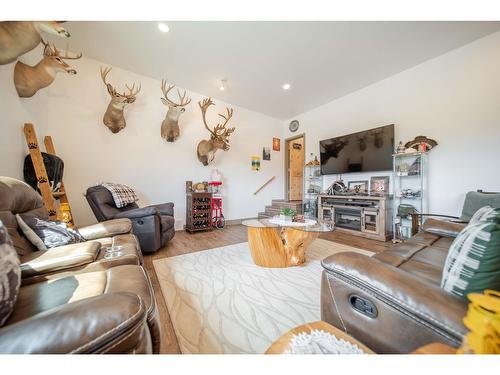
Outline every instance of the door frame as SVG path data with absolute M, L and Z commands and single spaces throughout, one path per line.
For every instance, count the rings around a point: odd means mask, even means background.
M 288 146 L 291 141 L 301 138 L 303 138 L 304 165 L 305 165 L 306 153 L 306 137 L 305 133 L 301 133 L 288 138 L 284 138 L 284 149 L 285 153 L 284 158 L 284 173 L 285 177 L 284 192 L 285 200 L 289 202 L 289 182 L 290 178 L 289 173 L 289 148 Z M 303 182 L 301 187 L 302 191 L 302 198 L 304 193 L 303 188 Z

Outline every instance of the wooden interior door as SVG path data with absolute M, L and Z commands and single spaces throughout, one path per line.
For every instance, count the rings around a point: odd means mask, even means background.
M 304 137 L 293 139 L 294 140 L 289 140 L 287 145 L 288 149 L 289 164 L 288 175 L 289 180 L 288 183 L 289 190 L 288 199 L 291 200 L 302 200 L 303 181 L 304 153 Z

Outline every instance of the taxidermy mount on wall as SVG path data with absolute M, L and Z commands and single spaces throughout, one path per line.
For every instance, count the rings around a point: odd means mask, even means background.
M 103 117 L 104 124 L 109 128 L 112 133 L 117 133 L 127 125 L 124 116 L 124 109 L 126 105 L 135 102 L 136 96 L 141 89 L 141 84 L 136 88 L 134 83 L 132 87 L 126 86 L 130 93 L 118 93 L 112 85 L 106 82 L 107 75 L 112 70 L 111 66 L 104 69 L 101 66 L 100 71 L 102 80 L 106 86 L 109 94 L 111 96 L 111 100 Z
M 161 136 L 168 142 L 174 142 L 179 137 L 180 133 L 180 129 L 178 123 L 179 118 L 181 114 L 185 112 L 185 108 L 191 101 L 190 97 L 186 98 L 186 92 L 185 90 L 182 96 L 177 88 L 177 91 L 180 102 L 176 103 L 168 98 L 168 94 L 176 85 L 168 85 L 168 88 L 165 80 L 162 80 L 161 87 L 164 97 L 160 99 L 164 105 L 168 106 L 168 110 L 166 116 L 161 125 Z
M 233 109 L 227 108 L 227 115 L 219 114 L 225 121 L 221 124 L 217 124 L 213 130 L 211 130 L 206 121 L 206 112 L 209 107 L 214 104 L 211 98 L 207 98 L 198 103 L 202 112 L 203 121 L 206 128 L 210 133 L 210 139 L 200 141 L 197 147 L 197 155 L 200 162 L 205 166 L 214 160 L 215 152 L 219 149 L 227 151 L 231 148 L 228 142 L 229 136 L 235 131 L 235 127 L 226 129 L 226 125 L 233 115 Z
M 0 23 L 0 65 L 8 64 L 14 61 L 20 56 L 33 49 L 42 41 L 41 33 L 45 32 L 67 38 L 71 36 L 58 22 L 52 21 L 4 21 Z
M 57 73 L 62 72 L 74 75 L 77 74 L 76 70 L 66 63 L 64 60 L 71 59 L 78 59 L 82 57 L 82 52 L 77 55 L 70 56 L 66 50 L 64 56 L 61 53 L 53 44 L 51 48 L 50 43 L 46 43 L 42 40 L 45 47 L 43 53 L 43 57 L 41 61 L 34 66 L 30 66 L 19 61 L 16 63 L 14 71 L 14 82 L 17 92 L 20 97 L 32 97 L 37 91 L 50 85 L 54 80 Z

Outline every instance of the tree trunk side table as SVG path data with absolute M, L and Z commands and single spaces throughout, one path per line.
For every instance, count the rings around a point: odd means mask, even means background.
M 308 220 L 304 223 L 300 223 L 281 221 L 278 219 L 253 219 L 244 221 L 242 224 L 248 227 L 248 239 L 250 251 L 255 264 L 263 267 L 276 268 L 282 268 L 301 265 L 305 262 L 305 250 L 321 233 L 326 232 L 333 231 L 333 227 L 331 224 L 319 223 L 314 220 Z

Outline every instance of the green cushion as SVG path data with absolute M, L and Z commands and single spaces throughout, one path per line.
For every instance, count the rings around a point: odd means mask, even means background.
M 476 211 L 485 206 L 490 206 L 494 208 L 500 208 L 500 193 L 489 194 L 471 191 L 467 193 L 461 215 L 460 219 L 468 223 Z
M 480 221 L 468 225 L 460 232 L 451 245 L 445 263 L 441 285 L 443 289 L 466 300 L 467 293 L 480 293 L 487 289 L 500 290 L 500 225 L 491 221 Z

